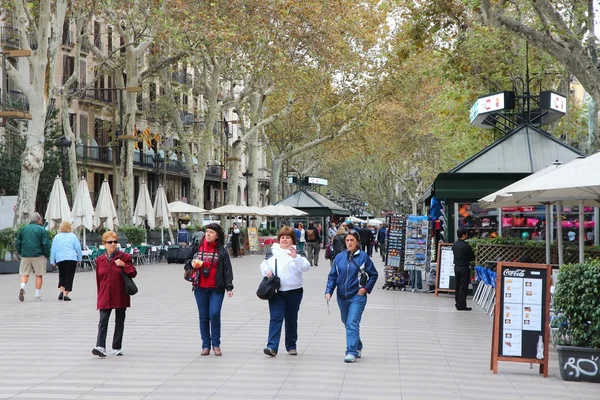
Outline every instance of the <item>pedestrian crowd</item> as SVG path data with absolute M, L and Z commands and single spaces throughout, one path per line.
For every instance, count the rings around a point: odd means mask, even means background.
M 277 277 L 279 288 L 268 300 L 270 316 L 265 354 L 273 358 L 279 353 L 281 330 L 285 330 L 285 350 L 291 355 L 297 355 L 298 315 L 303 296 L 303 274 L 318 266 L 321 244 L 325 241 L 331 246 L 330 269 L 325 287 L 325 298 L 328 303 L 334 292 L 346 332 L 346 349 L 344 361 L 350 363 L 361 357 L 363 345 L 360 335 L 360 322 L 368 298 L 379 276 L 371 258 L 377 235 L 369 226 L 356 231 L 352 223 L 343 223 L 338 230 L 333 222 L 325 233 L 322 226 L 309 219 L 306 230 L 301 222 L 294 227 L 284 226 L 278 232 L 277 241 L 266 255 L 260 266 L 261 275 L 268 278 Z M 191 283 L 198 312 L 201 341 L 201 356 L 221 356 L 221 310 L 225 295 L 233 297 L 233 271 L 226 243 L 227 237 L 218 223 L 207 224 L 204 234 L 191 235 L 183 224 L 177 235 L 177 240 L 181 246 L 189 246 L 191 250 L 184 266 L 184 278 Z M 83 259 L 81 246 L 70 222 L 62 222 L 51 246 L 48 233 L 42 226 L 42 217 L 36 212 L 29 223 L 17 235 L 16 246 L 21 259 L 19 301 L 25 301 L 26 285 L 31 274 L 35 275 L 35 301 L 41 301 L 41 289 L 48 259 L 59 271 L 59 301 L 69 301 L 77 265 Z M 112 344 L 112 355 L 123 356 L 122 344 L 127 310 L 132 304 L 126 283 L 137 276 L 131 255 L 118 249 L 118 235 L 111 230 L 101 235 L 106 251 L 96 259 L 97 304 L 99 316 L 96 344 L 91 353 L 102 358 L 107 356 L 106 343 L 109 319 L 114 309 L 115 323 Z M 239 229 L 234 225 L 230 234 L 239 236 Z M 240 249 L 234 248 L 233 257 Z

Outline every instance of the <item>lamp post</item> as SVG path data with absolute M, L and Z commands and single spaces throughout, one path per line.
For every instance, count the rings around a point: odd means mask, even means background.
M 65 137 L 67 136 L 62 136 L 59 140 L 58 144 L 61 149 L 61 164 L 62 174 L 61 174 L 63 186 L 66 188 L 67 187 L 66 182 L 66 174 L 68 166 L 67 165 L 67 149 L 71 146 L 72 142 Z
M 153 157 L 153 161 L 156 172 L 159 177 L 159 184 L 161 184 L 160 179 L 160 172 L 162 166 L 164 168 L 163 173 L 163 177 L 162 184 L 164 185 L 166 181 L 166 168 L 165 159 L 160 154 L 156 153 Z
M 246 170 L 242 175 L 243 176 L 246 178 L 246 189 L 245 187 L 246 193 L 246 204 L 248 207 L 248 198 L 249 184 L 249 180 L 253 175 L 254 174 L 247 169 Z M 247 216 L 247 228 L 249 225 L 249 216 Z

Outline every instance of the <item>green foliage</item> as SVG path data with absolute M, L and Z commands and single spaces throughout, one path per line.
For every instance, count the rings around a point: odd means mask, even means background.
M 269 234 L 272 236 L 276 236 L 278 233 L 278 229 L 274 227 L 273 227 L 269 229 Z
M 145 229 L 140 227 L 134 226 L 124 226 L 119 228 L 119 231 L 127 236 L 128 242 L 134 245 L 139 245 L 144 242 L 146 237 L 146 233 Z
M 17 232 L 11 228 L 7 228 L 0 230 L 0 244 L 4 249 L 9 251 L 14 252 L 16 249 L 15 245 Z M 0 258 L 3 259 L 4 255 L 0 251 Z
M 559 344 L 600 349 L 600 261 L 594 260 L 584 263 L 563 265 L 560 270 L 553 300 L 555 308 L 561 313 L 559 323 Z
M 45 130 L 44 168 L 40 176 L 36 198 L 36 210 L 43 215 L 45 213 L 51 190 L 56 176 L 60 175 L 61 169 L 61 154 L 57 144 L 62 132 L 56 118 L 57 110 L 54 115 L 48 117 L 49 122 L 47 124 Z M 21 156 L 25 148 L 26 140 L 19 136 L 9 133 L 11 130 L 7 128 L 7 134 L 10 135 L 10 139 L 5 146 L 0 146 L 0 183 L 0 187 L 5 189 L 5 195 L 10 196 L 14 196 L 18 195 L 21 170 Z M 65 188 L 68 197 L 70 197 L 70 187 L 68 184 Z

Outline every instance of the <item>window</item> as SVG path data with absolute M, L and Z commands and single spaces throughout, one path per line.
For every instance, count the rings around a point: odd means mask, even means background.
M 108 90 L 105 94 L 106 95 L 105 97 L 108 102 L 112 103 L 113 101 L 113 92 L 112 90 Z M 107 87 L 108 89 L 112 89 L 113 87 L 112 76 L 108 75 L 107 76 Z
M 113 51 L 113 29 L 112 27 L 108 27 L 107 44 L 109 56 Z
M 89 137 L 88 132 L 88 116 L 86 115 L 80 114 L 79 119 L 79 137 L 85 142 L 87 141 Z
M 149 88 L 149 101 L 150 103 L 154 103 L 156 100 L 156 84 L 154 83 L 150 83 Z
M 62 40 L 62 44 L 65 45 L 70 45 L 72 44 L 71 40 L 70 23 L 69 18 L 65 16 L 65 20 L 63 25 Z
M 75 62 L 74 57 L 72 57 L 64 55 L 63 58 L 63 79 L 62 84 L 64 85 L 69 78 L 70 78 L 74 71 L 74 64 Z
M 94 21 L 94 34 L 93 36 L 94 44 L 98 49 L 102 49 L 101 35 L 100 22 L 98 21 Z
M 184 108 L 187 112 L 188 106 L 188 96 L 187 94 L 183 94 L 183 102 Z
M 83 60 L 79 60 L 80 65 L 79 78 L 79 88 L 82 89 L 87 85 L 87 62 Z
M 69 125 L 72 132 L 75 133 L 76 131 L 76 114 L 72 113 L 69 113 Z

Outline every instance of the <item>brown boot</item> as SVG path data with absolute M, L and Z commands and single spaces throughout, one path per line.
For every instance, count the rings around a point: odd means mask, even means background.
M 201 356 L 208 356 L 210 353 L 210 348 L 203 348 L 201 352 Z
M 222 352 L 220 348 L 221 347 L 214 347 L 213 350 L 214 355 L 217 356 L 222 356 Z

